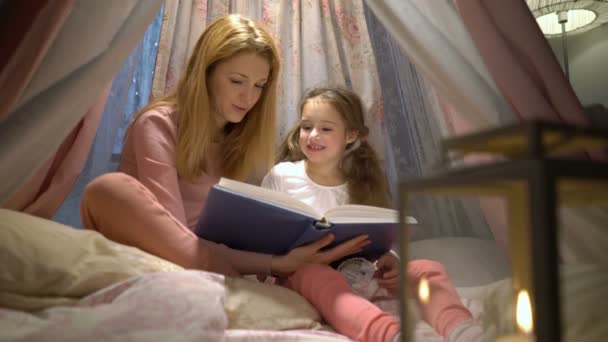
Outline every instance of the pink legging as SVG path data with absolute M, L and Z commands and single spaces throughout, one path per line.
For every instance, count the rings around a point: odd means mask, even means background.
M 329 266 L 314 264 L 310 264 L 301 268 L 287 279 L 285 285 L 303 296 L 317 308 L 325 320 L 338 332 L 358 341 L 392 341 L 399 330 L 400 325 L 397 318 L 388 313 L 383 311 L 366 299 L 355 294 L 342 274 Z M 429 260 L 413 260 L 408 263 L 407 268 L 410 288 L 417 289 L 420 280 L 423 276 L 428 280 L 431 294 L 429 302 L 422 307 L 422 317 L 427 322 L 440 334 L 444 337 L 456 324 L 473 318 L 471 314 L 461 303 L 444 267 L 440 263 Z

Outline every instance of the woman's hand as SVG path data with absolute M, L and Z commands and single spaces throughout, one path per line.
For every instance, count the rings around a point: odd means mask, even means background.
M 376 265 L 377 269 L 378 283 L 381 287 L 385 288 L 390 291 L 397 291 L 399 284 L 399 277 L 400 261 L 398 257 L 394 254 L 392 252 L 388 252 L 383 255 L 377 260 Z
M 362 248 L 370 243 L 367 235 L 361 235 L 325 251 L 320 250 L 329 245 L 334 239 L 334 234 L 329 234 L 317 241 L 304 246 L 293 249 L 287 255 L 281 256 L 273 256 L 271 266 L 272 274 L 276 276 L 284 277 L 289 275 L 295 271 L 304 264 L 313 263 L 329 264 L 344 257 L 360 252 Z
M 207 271 L 211 271 L 212 272 L 221 274 L 225 276 L 236 277 L 242 276 L 234 268 L 229 261 L 222 256 L 218 255 L 217 256 L 209 258 L 209 263 Z

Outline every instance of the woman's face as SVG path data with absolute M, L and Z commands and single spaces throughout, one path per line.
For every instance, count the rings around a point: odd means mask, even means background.
M 215 69 L 211 73 L 209 79 L 209 87 L 212 104 L 215 110 L 215 114 L 221 127 L 229 122 L 234 123 L 240 122 L 261 97 L 262 91 L 268 79 L 270 71 L 270 63 L 263 57 L 254 53 L 243 53 L 223 61 L 216 65 Z

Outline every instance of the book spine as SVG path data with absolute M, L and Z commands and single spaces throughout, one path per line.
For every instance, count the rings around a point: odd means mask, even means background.
M 322 219 L 313 221 L 313 224 L 317 230 L 330 230 L 333 228 L 333 224 L 328 221 L 324 216 Z

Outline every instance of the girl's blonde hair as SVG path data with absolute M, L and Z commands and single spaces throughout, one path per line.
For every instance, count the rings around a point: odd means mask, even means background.
M 245 180 L 255 174 L 262 174 L 273 165 L 276 108 L 275 103 L 280 62 L 278 51 L 270 34 L 254 21 L 242 16 L 233 14 L 221 17 L 212 23 L 201 36 L 195 46 L 186 68 L 175 90 L 140 110 L 134 121 L 143 113 L 151 109 L 167 105 L 178 112 L 176 159 L 178 176 L 186 180 L 192 180 L 209 170 L 204 157 L 209 151 L 210 146 L 217 134 L 217 125 L 212 106 L 208 84 L 210 74 L 218 64 L 237 55 L 245 53 L 254 53 L 266 59 L 270 65 L 270 73 L 259 100 L 240 123 L 227 123 L 224 130 L 222 172 L 222 176 L 240 180 Z
M 380 165 L 377 155 L 367 140 L 369 129 L 365 124 L 363 107 L 360 99 L 357 94 L 348 89 L 340 87 L 317 87 L 305 93 L 299 105 L 299 112 L 301 117 L 305 105 L 312 99 L 320 99 L 332 105 L 342 118 L 347 132 L 356 132 L 358 137 L 354 142 L 347 145 L 345 155 L 342 160 L 340 167 L 347 184 L 351 204 L 358 204 L 385 207 L 391 207 L 390 198 L 386 177 Z M 278 161 L 298 161 L 306 158 L 299 145 L 300 124 L 291 130 L 279 149 Z

